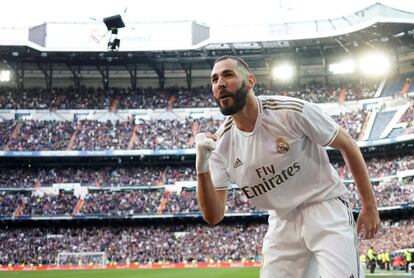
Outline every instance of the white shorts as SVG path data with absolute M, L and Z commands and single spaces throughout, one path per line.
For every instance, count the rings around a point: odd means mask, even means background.
M 339 198 L 331 200 L 304 205 L 296 209 L 283 219 L 277 217 L 274 213 L 270 212 L 269 221 L 269 229 L 264 239 L 262 253 L 262 266 L 260 272 L 260 278 L 300 278 L 304 277 L 343 278 L 361 278 L 365 277 L 364 271 L 359 261 L 356 230 L 351 207 L 349 203 Z

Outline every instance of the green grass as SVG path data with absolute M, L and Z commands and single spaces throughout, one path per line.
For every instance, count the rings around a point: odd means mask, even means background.
M 248 268 L 246 267 L 241 267 L 239 268 L 224 268 L 183 269 L 147 269 L 125 270 L 81 270 L 59 271 L 35 271 L 13 272 L 0 272 L 0 278 L 15 278 L 13 277 L 20 278 L 20 277 L 27 278 L 81 278 L 105 278 L 109 277 L 120 278 L 143 278 L 141 277 L 150 278 L 195 278 L 235 278 L 259 278 L 259 268 L 255 267 Z M 367 275 L 367 278 L 378 277 L 385 278 L 408 277 L 405 275 L 375 275 L 373 276 Z

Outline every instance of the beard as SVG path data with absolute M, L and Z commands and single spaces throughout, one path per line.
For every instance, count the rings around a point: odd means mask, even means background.
M 214 99 L 218 105 L 222 114 L 226 116 L 232 115 L 240 111 L 246 105 L 246 101 L 248 92 L 245 82 L 243 82 L 240 88 L 233 94 L 226 90 L 224 90 L 225 95 L 230 94 L 229 97 L 233 98 L 233 103 L 232 105 L 223 107 L 220 102 L 220 99 L 217 98 L 213 96 Z

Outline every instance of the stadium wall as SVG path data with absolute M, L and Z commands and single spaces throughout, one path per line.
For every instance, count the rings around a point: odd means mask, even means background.
M 25 265 L 17 266 L 0 266 L 0 272 L 11 271 L 35 271 L 58 270 L 73 270 L 108 269 L 154 269 L 177 268 L 224 268 L 247 267 L 260 267 L 261 263 L 259 262 L 228 262 L 206 263 L 201 263 L 198 262 L 194 263 L 165 263 L 143 264 L 134 263 L 130 264 L 122 265 L 116 265 L 118 264 L 100 266 L 98 265 L 89 265 L 67 266 L 46 265 L 42 266 L 23 266 Z

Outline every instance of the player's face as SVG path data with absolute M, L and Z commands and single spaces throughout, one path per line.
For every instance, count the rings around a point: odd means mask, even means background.
M 215 100 L 220 108 L 221 112 L 225 115 L 230 115 L 234 114 L 238 112 L 245 106 L 248 89 L 246 85 L 246 81 L 243 80 L 242 72 L 238 71 L 237 62 L 231 59 L 227 59 L 219 62 L 214 66 L 211 77 L 213 96 Z

